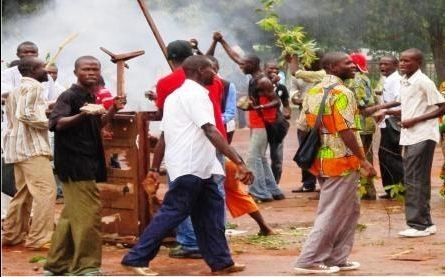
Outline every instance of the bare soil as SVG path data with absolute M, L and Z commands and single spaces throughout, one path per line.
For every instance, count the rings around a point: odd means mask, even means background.
M 393 200 L 361 201 L 361 215 L 357 229 L 354 247 L 350 258 L 360 262 L 362 266 L 359 270 L 341 273 L 345 275 L 445 275 L 445 202 L 438 194 L 442 181 L 438 178 L 443 159 L 441 151 L 438 146 L 436 149 L 432 175 L 432 191 L 431 204 L 433 220 L 439 229 L 435 235 L 423 238 L 408 239 L 398 237 L 397 232 L 405 228 L 403 204 Z M 301 172 L 291 160 L 297 148 L 296 129 L 292 127 L 285 142 L 285 156 L 283 177 L 280 185 L 286 196 L 285 200 L 259 204 L 265 220 L 275 228 L 280 229 L 281 234 L 266 239 L 255 236 L 259 229 L 250 217 L 244 216 L 236 219 L 228 218 L 229 223 L 237 225 L 236 230 L 248 232 L 228 238 L 235 262 L 246 264 L 246 270 L 233 275 L 293 275 L 293 264 L 313 223 L 318 202 L 315 198 L 318 193 L 305 193 L 295 194 L 290 191 L 300 185 Z M 46 256 L 46 251 L 39 252 L 26 250 L 23 246 L 2 247 L 2 275 L 42 275 L 42 264 L 28 262 L 33 256 Z M 160 252 L 150 265 L 152 269 L 164 275 L 211 275 L 209 269 L 203 260 L 179 259 L 169 259 L 167 248 L 162 247 Z M 104 244 L 103 249 L 102 269 L 106 275 L 132 275 L 120 266 L 120 260 L 129 249 Z M 242 129 L 235 132 L 234 145 L 245 158 L 247 154 L 249 129 Z M 375 184 L 379 193 L 383 192 L 379 178 Z M 63 205 L 58 205 L 59 212 Z M 160 195 L 166 189 L 160 190 Z

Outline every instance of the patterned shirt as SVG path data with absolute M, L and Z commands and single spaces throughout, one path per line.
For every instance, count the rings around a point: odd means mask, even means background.
M 299 121 L 299 126 L 313 127 L 315 124 L 318 112 L 323 97 L 324 89 L 337 83 L 328 93 L 320 127 L 321 137 L 321 146 L 318 152 L 317 157 L 309 171 L 317 176 L 325 177 L 344 176 L 359 169 L 360 164 L 359 160 L 345 144 L 338 132 L 349 129 L 355 130 L 355 135 L 360 147 L 362 147 L 360 136 L 357 130 L 360 129 L 360 123 L 356 100 L 353 93 L 343 84 L 342 80 L 335 76 L 331 75 L 326 75 L 321 82 L 308 91 L 303 101 L 302 112 Z
M 372 89 L 370 80 L 364 73 L 360 72 L 356 72 L 354 78 L 347 80 L 346 85 L 354 94 L 357 102 L 358 108 L 361 109 L 376 105 L 378 101 L 377 97 Z M 361 130 L 360 133 L 363 134 L 374 134 L 376 126 L 375 121 L 372 116 L 365 117 L 367 116 L 360 115 Z
M 4 153 L 5 163 L 17 163 L 31 158 L 37 156 L 51 156 L 51 152 L 48 135 L 48 120 L 45 114 L 46 106 L 44 99 L 42 95 L 44 89 L 42 84 L 34 79 L 26 77 L 22 77 L 19 87 L 13 90 L 9 95 L 6 101 L 7 127 L 3 135 L 3 141 L 2 139 Z

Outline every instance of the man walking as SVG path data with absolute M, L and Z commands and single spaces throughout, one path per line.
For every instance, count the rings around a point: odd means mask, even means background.
M 21 243 L 26 237 L 25 247 L 33 249 L 48 248 L 54 226 L 54 210 L 56 191 L 55 183 L 50 162 L 51 152 L 48 135 L 48 120 L 45 115 L 46 105 L 42 96 L 44 90 L 41 83 L 47 81 L 47 74 L 42 61 L 34 57 L 23 57 L 18 65 L 18 69 L 22 77 L 19 86 L 11 91 L 6 101 L 6 110 L 8 126 L 4 135 L 3 144 L 5 163 L 14 163 L 14 172 L 17 191 L 10 203 L 9 209 L 3 226 L 2 245 L 15 245 Z M 34 209 L 32 224 L 29 226 L 30 213 L 32 205 Z
M 218 174 L 224 174 L 222 167 L 216 156 L 216 149 L 237 164 L 238 171 L 241 181 L 248 184 L 253 180 L 253 176 L 235 150 L 227 144 L 225 140 L 215 127 L 215 120 L 212 103 L 209 98 L 208 91 L 204 87 L 212 84 L 215 74 L 212 63 L 206 56 L 193 56 L 186 59 L 182 65 L 187 78 L 183 84 L 166 99 L 161 128 L 162 132 L 148 177 L 157 182 L 160 164 L 165 152 L 165 162 L 171 181 L 170 187 L 158 212 L 140 237 L 139 241 L 122 260 L 122 264 L 126 267 L 140 275 L 158 275 L 148 267 L 149 262 L 156 256 L 163 238 L 174 228 L 178 226 L 190 214 L 200 251 L 204 259 L 214 273 L 224 274 L 244 270 L 244 265 L 236 265 L 231 258 L 224 232 L 223 218 L 224 214 L 224 199 L 211 175 Z
M 353 77 L 355 65 L 347 53 L 333 52 L 325 55 L 322 60 L 322 65 L 327 74 L 320 83 L 308 91 L 303 101 L 302 114 L 300 118 L 300 126 L 314 127 L 322 98 L 327 92 L 326 105 L 322 112 L 322 121 L 320 125 L 321 145 L 310 172 L 318 177 L 321 189 L 317 215 L 313 228 L 306 241 L 294 268 L 297 273 L 306 274 L 316 274 L 333 273 L 343 270 L 351 270 L 359 267 L 360 263 L 347 261 L 352 248 L 356 226 L 360 212 L 360 206 L 357 192 L 360 166 L 368 177 L 374 176 L 376 172 L 370 163 L 366 160 L 356 125 L 356 118 L 358 114 L 357 105 L 353 93 L 343 85 L 343 81 Z
M 51 114 L 49 122 L 50 130 L 55 132 L 55 167 L 57 175 L 63 183 L 64 199 L 64 207 L 52 240 L 52 245 L 48 253 L 47 262 L 44 267 L 46 275 L 100 275 L 100 271 L 102 247 L 100 227 L 101 229 L 101 204 L 96 183 L 106 181 L 105 159 L 99 130 L 109 122 L 118 110 L 123 108 L 126 102 L 125 97 L 116 97 L 113 104 L 105 115 L 91 114 L 79 109 L 86 104 L 95 102 L 94 91 L 101 73 L 101 63 L 93 56 L 82 56 L 75 61 L 74 73 L 77 78 L 77 83 L 60 95 Z

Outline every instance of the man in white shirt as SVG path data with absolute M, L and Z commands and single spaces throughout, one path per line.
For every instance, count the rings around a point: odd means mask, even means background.
M 9 92 L 20 85 L 20 81 L 22 76 L 19 71 L 17 66 L 13 66 L 1 72 L 1 92 L 2 98 L 6 98 Z M 38 57 L 38 48 L 36 44 L 30 41 L 26 41 L 18 44 L 16 56 L 20 59 L 30 56 L 31 57 Z M 46 83 L 47 88 L 43 92 L 43 96 L 45 101 L 54 101 L 57 97 L 54 86 L 54 82 L 52 78 L 48 78 L 47 85 Z
M 403 179 L 402 148 L 399 143 L 400 139 L 400 134 L 399 117 L 388 115 L 386 115 L 384 119 L 380 124 L 381 137 L 378 155 L 383 187 L 401 183 L 403 183 Z M 395 101 L 399 101 L 400 80 L 402 78 L 398 72 L 398 61 L 396 57 L 389 55 L 380 58 L 379 65 L 380 72 L 385 78 L 383 82 L 382 101 L 385 103 L 389 103 Z M 390 190 L 386 190 L 385 194 L 379 195 L 379 198 L 386 199 L 391 199 Z M 393 110 L 400 110 L 400 107 L 398 107 Z
M 403 162 L 405 174 L 405 213 L 408 229 L 399 232 L 399 235 L 405 237 L 420 237 L 435 234 L 437 230 L 431 219 L 430 207 L 431 187 L 431 172 L 434 150 L 440 138 L 438 117 L 445 114 L 445 101 L 442 95 L 438 91 L 434 83 L 424 74 L 420 70 L 423 60 L 423 55 L 420 50 L 413 48 L 402 52 L 400 59 L 400 70 L 403 75 L 400 91 L 401 107 L 401 118 L 402 116 L 400 143 L 404 148 Z
M 215 73 L 212 62 L 206 56 L 191 56 L 185 60 L 182 65 L 187 78 L 183 85 L 167 97 L 161 127 L 162 131 L 159 142 L 156 148 L 151 168 L 147 178 L 157 183 L 159 167 L 165 151 L 165 163 L 172 182 L 161 207 L 148 226 L 141 235 L 138 243 L 123 257 L 122 265 L 140 275 L 157 275 L 148 266 L 149 262 L 156 256 L 163 238 L 173 229 L 181 223 L 190 214 L 201 254 L 213 273 L 226 274 L 244 270 L 245 266 L 233 263 L 224 232 L 224 201 L 211 175 L 216 174 L 224 174 L 222 167 L 216 156 L 216 149 L 237 164 L 239 179 L 249 185 L 253 180 L 252 172 L 248 170 L 238 153 L 231 147 L 227 143 L 215 127 L 215 121 L 212 103 L 204 86 L 212 84 Z

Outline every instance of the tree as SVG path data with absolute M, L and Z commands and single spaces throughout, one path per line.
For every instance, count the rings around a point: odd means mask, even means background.
M 402 51 L 408 48 L 416 47 L 421 49 L 427 54 L 431 54 L 435 67 L 438 83 L 445 81 L 445 1 L 441 0 L 412 1 L 408 0 L 398 0 L 386 1 L 372 0 L 372 10 L 368 11 L 367 20 L 378 23 L 368 27 L 367 32 L 368 42 L 376 49 L 390 49 L 396 51 Z

